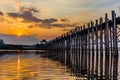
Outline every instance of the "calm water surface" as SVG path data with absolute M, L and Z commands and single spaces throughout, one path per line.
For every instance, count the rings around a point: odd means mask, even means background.
M 79 78 L 80 79 L 76 78 L 78 77 L 72 76 L 71 71 L 61 64 L 59 62 L 51 60 L 51 59 L 41 57 L 41 52 L 35 51 L 28 51 L 30 52 L 25 53 L 27 52 L 13 52 L 15 53 L 11 52 L 12 53 L 3 52 L 1 53 L 0 51 L 0 80 L 85 80 L 87 79 Z M 119 73 L 118 80 L 120 79 L 120 57 L 119 60 L 119 71 L 118 69 Z
M 70 71 L 69 69 L 66 69 L 66 67 L 61 65 L 59 62 L 55 62 L 55 61 L 45 58 L 41 57 L 41 55 L 35 52 L 30 52 L 28 53 L 0 53 L 0 80 L 74 80 L 78 79 L 74 76 L 71 76 Z

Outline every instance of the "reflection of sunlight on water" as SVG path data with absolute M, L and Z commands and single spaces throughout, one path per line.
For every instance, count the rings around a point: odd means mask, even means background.
M 17 68 L 18 72 L 18 80 L 20 77 L 20 54 L 18 54 L 18 70 Z
M 8 54 L 4 55 L 1 57 L 0 58 L 0 80 L 74 80 L 77 78 L 73 76 L 69 76 L 72 74 L 70 74 L 68 69 L 64 69 L 67 67 L 62 66 L 59 62 L 55 62 L 55 61 L 40 57 L 40 55 L 36 55 L 35 53 L 25 53 L 21 54 Z

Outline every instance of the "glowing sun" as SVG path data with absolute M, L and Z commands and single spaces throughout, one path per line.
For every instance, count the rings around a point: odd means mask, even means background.
M 20 37 L 21 35 L 19 32 L 18 36 Z

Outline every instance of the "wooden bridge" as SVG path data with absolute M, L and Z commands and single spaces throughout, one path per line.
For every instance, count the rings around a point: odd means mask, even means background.
M 118 76 L 118 56 L 119 52 L 118 48 L 120 47 L 119 41 L 120 42 L 119 38 L 120 34 L 120 25 L 119 27 L 120 21 L 120 17 L 116 17 L 116 15 L 115 11 L 112 11 L 112 19 L 110 19 L 108 18 L 108 14 L 105 14 L 104 22 L 102 17 L 94 22 L 92 22 L 92 21 L 86 25 L 81 26 L 76 28 L 65 34 L 64 34 L 61 36 L 49 41 L 42 46 L 44 50 L 48 50 L 54 52 L 52 53 L 48 53 L 47 56 L 51 58 L 59 61 L 64 64 L 68 67 L 71 68 L 72 72 L 78 77 L 80 76 L 84 76 L 89 80 L 103 79 L 106 80 L 117 80 Z

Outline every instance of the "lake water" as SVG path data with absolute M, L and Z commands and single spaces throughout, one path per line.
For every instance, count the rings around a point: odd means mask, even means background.
M 76 77 L 71 75 L 70 70 L 66 68 L 66 67 L 62 65 L 58 62 L 51 60 L 50 59 L 41 57 L 41 53 L 40 55 L 39 52 L 37 52 L 31 51 L 33 52 L 28 51 L 30 52 L 25 53 L 27 52 L 21 52 L 23 53 L 19 52 L 13 53 L 14 52 L 9 53 L 5 52 L 4 53 L 0 53 L 0 80 L 75 80 L 78 78 Z
M 11 53 L 5 52 L 0 52 L 0 80 L 88 80 L 83 77 L 81 78 L 76 77 L 72 74 L 70 69 L 66 68 L 66 66 L 64 66 L 60 63 L 51 59 L 45 58 L 42 57 L 40 53 L 42 52 L 40 51 L 41 52 L 35 51 L 29 51 L 25 52 L 9 52 Z M 119 65 L 119 74 L 120 76 L 120 64 Z M 120 63 L 120 59 L 119 58 L 119 63 Z M 120 79 L 119 77 L 117 78 Z

